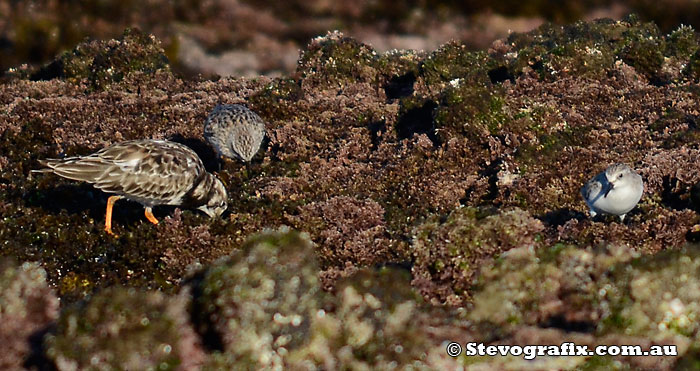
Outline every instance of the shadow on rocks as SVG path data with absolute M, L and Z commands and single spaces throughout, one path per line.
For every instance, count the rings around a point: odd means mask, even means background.
M 584 213 L 571 209 L 565 208 L 561 209 L 554 210 L 537 217 L 539 219 L 545 224 L 549 226 L 560 226 L 565 224 L 570 220 L 574 219 L 578 220 L 582 220 L 587 217 Z
M 202 140 L 197 138 L 187 138 L 179 134 L 177 134 L 168 140 L 185 145 L 191 149 L 199 156 L 208 172 L 213 172 L 219 170 L 221 164 L 216 153 L 211 146 Z

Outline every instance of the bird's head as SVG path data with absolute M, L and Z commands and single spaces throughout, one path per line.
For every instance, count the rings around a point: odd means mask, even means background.
M 227 199 L 227 193 L 225 188 L 221 180 L 215 177 L 215 178 L 210 191 L 208 195 L 208 199 L 207 203 L 197 208 L 212 218 L 221 216 L 228 206 Z

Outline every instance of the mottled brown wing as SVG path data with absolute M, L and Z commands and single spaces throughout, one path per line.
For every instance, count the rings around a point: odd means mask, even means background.
M 193 186 L 195 182 L 205 171 L 203 164 L 197 155 L 187 147 L 176 143 L 163 141 L 133 141 L 122 143 L 106 148 L 94 155 L 111 165 L 94 183 L 96 187 L 107 192 L 118 193 L 146 204 L 167 204 L 178 200 Z
M 177 143 L 155 140 L 138 140 L 117 143 L 88 156 L 67 158 L 60 160 L 46 160 L 41 162 L 57 175 L 70 179 L 88 182 L 94 184 L 96 188 L 112 193 L 122 194 L 137 201 L 150 205 L 167 204 L 176 201 L 194 185 L 195 181 L 206 171 L 197 154 L 187 147 Z
M 48 167 L 45 169 L 31 170 L 34 172 L 52 172 L 60 176 L 68 179 L 88 182 L 93 183 L 106 171 L 109 164 L 105 164 L 101 160 L 89 157 L 73 157 L 62 159 L 48 159 L 39 161 L 42 165 Z
M 588 202 L 593 202 L 593 199 L 595 199 L 601 191 L 603 186 L 603 182 L 606 182 L 605 173 L 603 172 L 590 180 L 582 187 L 581 192 L 584 198 Z

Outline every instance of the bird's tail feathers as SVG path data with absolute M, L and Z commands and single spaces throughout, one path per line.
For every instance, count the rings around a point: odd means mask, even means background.
M 74 158 L 40 160 L 41 165 L 46 166 L 44 169 L 32 170 L 32 172 L 43 173 L 48 172 L 52 172 L 59 176 L 74 180 L 90 182 L 94 182 L 104 174 L 109 168 L 104 162 L 97 158 L 83 157 L 72 157 Z

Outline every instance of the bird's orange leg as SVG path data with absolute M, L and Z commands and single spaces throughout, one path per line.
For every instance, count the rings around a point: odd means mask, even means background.
M 150 207 L 146 207 L 145 210 L 145 215 L 148 220 L 155 225 L 156 225 L 159 223 L 152 213 L 152 208 Z
M 108 198 L 106 214 L 105 226 L 105 230 L 107 233 L 116 237 L 116 235 L 111 231 L 112 210 L 115 203 L 115 202 L 122 198 L 122 196 L 111 196 Z

